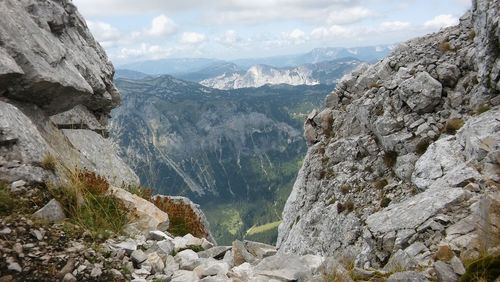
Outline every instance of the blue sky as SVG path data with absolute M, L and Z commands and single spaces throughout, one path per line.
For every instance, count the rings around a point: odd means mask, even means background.
M 82 0 L 73 0 L 86 19 L 91 30 L 116 65 L 134 61 L 175 57 L 205 57 L 227 59 L 281 55 L 304 52 L 319 47 L 346 47 L 367 46 L 396 43 L 421 35 L 436 31 L 444 27 L 456 24 L 458 20 L 471 5 L 470 0 L 270 0 Z

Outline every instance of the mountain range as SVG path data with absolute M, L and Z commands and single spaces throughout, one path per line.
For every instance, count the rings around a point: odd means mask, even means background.
M 211 223 L 214 235 L 219 242 L 229 242 L 235 238 L 241 238 L 254 225 L 277 222 L 287 196 L 291 190 L 293 180 L 300 166 L 306 147 L 302 134 L 303 119 L 310 110 L 321 105 L 326 95 L 334 89 L 333 85 L 296 86 L 278 85 L 222 91 L 165 75 L 138 80 L 118 78 L 115 82 L 122 95 L 122 106 L 112 111 L 111 134 L 121 148 L 125 160 L 136 172 L 143 183 L 153 188 L 157 193 L 188 196 L 201 205 Z M 265 241 L 272 242 L 276 237 L 276 227 Z

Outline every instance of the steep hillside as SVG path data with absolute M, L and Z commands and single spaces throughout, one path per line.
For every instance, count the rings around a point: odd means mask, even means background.
M 464 272 L 457 257 L 466 262 L 488 254 L 498 259 L 500 194 L 500 118 L 499 2 L 488 0 L 473 1 L 473 10 L 461 18 L 459 25 L 402 44 L 387 58 L 373 65 L 363 65 L 342 79 L 333 93 L 326 98 L 326 107 L 323 111 L 311 113 L 305 124 L 305 135 L 310 147 L 283 213 L 283 221 L 279 228 L 278 246 L 283 253 L 311 253 L 350 258 L 356 266 L 366 269 L 383 267 L 387 271 L 430 269 L 442 281 L 456 281 Z M 357 269 L 368 276 L 376 274 Z
M 280 213 L 306 149 L 301 132 L 303 114 L 320 104 L 331 86 L 269 86 L 257 88 L 223 91 L 208 88 L 195 83 L 180 80 L 167 76 L 137 81 L 120 79 L 116 82 L 123 96 L 122 106 L 113 112 L 112 134 L 123 150 L 123 156 L 139 175 L 143 183 L 152 187 L 158 193 L 188 196 L 201 204 L 207 211 L 217 239 L 238 237 L 254 224 L 263 224 L 279 220 Z
M 247 71 L 229 70 L 219 75 L 216 75 L 201 81 L 200 84 L 217 89 L 235 89 L 253 87 L 259 87 L 268 84 L 276 85 L 277 84 L 300 85 L 335 84 L 343 75 L 351 70 L 361 62 L 356 59 L 350 57 L 329 61 L 323 61 L 318 63 L 301 65 L 296 67 L 281 68 L 277 68 L 265 65 L 253 65 Z

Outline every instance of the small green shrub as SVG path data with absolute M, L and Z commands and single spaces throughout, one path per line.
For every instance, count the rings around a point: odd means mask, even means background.
M 380 205 L 380 207 L 384 208 L 388 206 L 390 203 L 391 201 L 392 200 L 386 197 L 385 197 L 381 200 Z
M 389 168 L 393 168 L 396 163 L 398 155 L 397 152 L 393 151 L 390 151 L 385 153 L 383 158 L 384 164 Z
M 430 144 L 430 141 L 427 139 L 422 139 L 416 146 L 416 153 L 419 155 L 423 155 L 427 150 Z
M 449 119 L 446 123 L 444 130 L 447 134 L 453 135 L 464 125 L 464 121 L 462 119 L 458 118 L 451 118 L 453 119 Z
M 0 182 L 0 215 L 7 215 L 11 213 L 15 206 L 15 202 L 13 197 L 12 197 L 8 188 L 6 184 L 2 182 Z
M 58 162 L 56 158 L 52 155 L 50 154 L 48 154 L 44 156 L 41 163 L 41 167 L 47 170 L 54 172 L 56 169 L 57 164 Z
M 384 188 L 384 187 L 388 185 L 388 181 L 385 179 L 380 179 L 376 181 L 375 181 L 373 185 L 374 185 L 375 188 L 380 190 Z

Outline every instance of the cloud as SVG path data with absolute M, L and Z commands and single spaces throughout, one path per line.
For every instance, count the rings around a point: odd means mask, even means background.
M 346 38 L 349 37 L 354 36 L 353 30 L 348 28 L 337 25 L 333 25 L 329 27 L 320 27 L 316 28 L 311 31 L 311 36 L 313 39 L 320 40 L 327 40 L 340 37 Z
M 134 48 L 122 48 L 116 56 L 117 58 L 122 60 L 137 59 L 160 59 L 165 58 L 171 55 L 174 50 L 172 48 L 164 47 L 157 45 L 151 45 L 147 43 L 141 43 L 138 47 Z
M 379 31 L 383 31 L 381 32 L 388 31 L 395 31 L 406 30 L 412 25 L 408 22 L 396 21 L 390 21 L 386 22 L 382 22 L 380 25 Z
M 163 14 L 156 17 L 152 19 L 151 27 L 145 32 L 148 34 L 152 36 L 165 36 L 170 35 L 176 32 L 177 28 L 175 22 Z
M 97 22 L 91 21 L 87 21 L 87 25 L 98 42 L 105 48 L 107 48 L 115 46 L 117 42 L 121 40 L 122 36 L 121 32 L 116 28 L 107 23 L 103 22 L 95 21 Z
M 293 44 L 301 44 L 305 42 L 307 40 L 305 32 L 300 29 L 296 28 L 290 32 L 286 32 L 282 33 L 282 38 L 287 41 Z
M 449 14 L 444 14 L 446 15 L 439 15 L 428 21 L 424 22 L 424 27 L 428 28 L 437 29 L 443 28 L 456 25 L 459 23 L 459 19 Z
M 243 38 L 239 36 L 235 30 L 226 30 L 223 35 L 215 38 L 215 42 L 216 42 L 227 47 L 229 47 L 233 48 L 237 46 L 239 46 L 244 42 Z
M 358 6 L 339 10 L 335 9 L 330 12 L 326 21 L 330 25 L 340 25 L 351 24 L 373 16 L 375 15 L 375 13 L 363 7 Z
M 179 41 L 182 44 L 195 45 L 200 44 L 206 41 L 207 39 L 207 37 L 203 34 L 195 32 L 184 32 L 181 37 Z

